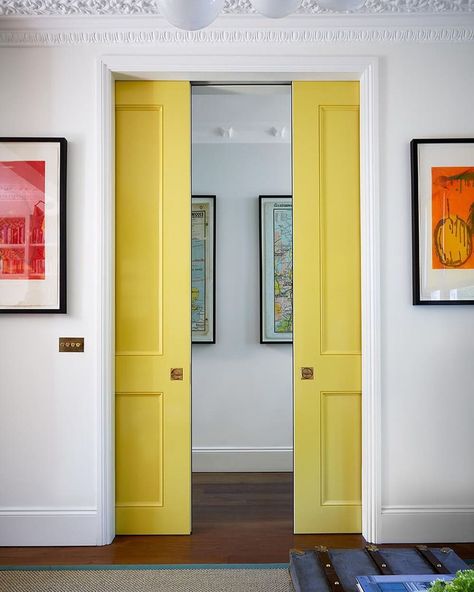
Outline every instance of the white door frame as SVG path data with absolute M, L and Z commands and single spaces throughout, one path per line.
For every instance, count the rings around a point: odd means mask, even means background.
M 160 80 L 288 82 L 294 80 L 360 80 L 361 227 L 362 357 L 362 534 L 368 541 L 376 543 L 379 536 L 381 460 L 380 456 L 381 432 L 380 284 L 379 157 L 378 88 L 378 59 L 371 57 L 334 57 L 273 55 L 268 57 L 244 55 L 168 55 L 124 56 L 105 56 L 98 61 L 98 108 L 99 182 L 98 193 L 100 201 L 98 223 L 99 250 L 98 283 L 100 305 L 98 335 L 98 375 L 99 379 L 97 467 L 98 489 L 98 521 L 97 544 L 102 545 L 111 543 L 115 535 L 114 444 L 114 358 L 115 354 L 114 315 L 114 104 L 113 84 L 116 79 L 151 79 Z

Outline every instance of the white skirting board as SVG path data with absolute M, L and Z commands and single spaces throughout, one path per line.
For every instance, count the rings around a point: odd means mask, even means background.
M 293 469 L 293 449 L 288 447 L 193 447 L 192 452 L 192 468 L 193 472 L 291 472 Z
M 474 537 L 474 507 L 468 506 L 439 507 L 435 506 L 417 506 L 413 507 L 403 506 L 383 507 L 380 522 L 380 536 L 377 543 L 438 543 L 471 542 Z
M 22 509 L 0 509 L 0 546 L 91 546 L 98 544 L 98 516 L 96 510 L 74 510 Z

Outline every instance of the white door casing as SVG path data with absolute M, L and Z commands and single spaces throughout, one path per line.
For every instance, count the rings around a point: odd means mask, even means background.
M 295 80 L 360 80 L 360 110 L 361 247 L 362 269 L 361 285 L 362 297 L 362 534 L 369 541 L 378 543 L 381 502 L 380 489 L 381 469 L 380 444 L 381 440 L 380 383 L 381 370 L 380 347 L 381 336 L 380 317 L 380 278 L 379 167 L 378 78 L 378 60 L 372 57 L 262 56 L 149 55 L 145 56 L 116 56 L 104 57 L 99 60 L 97 72 L 99 166 L 98 193 L 100 200 L 100 214 L 98 220 L 99 251 L 98 284 L 100 308 L 98 333 L 99 337 L 98 384 L 100 396 L 98 400 L 98 509 L 99 517 L 97 538 L 98 544 L 109 544 L 115 535 L 114 446 L 114 165 L 114 109 L 113 84 L 116 79 L 132 76 L 137 79 L 209 81 L 284 82 Z

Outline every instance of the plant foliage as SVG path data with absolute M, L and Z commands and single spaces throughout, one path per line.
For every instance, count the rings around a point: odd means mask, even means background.
M 451 581 L 447 582 L 440 580 L 435 580 L 431 586 L 428 592 L 474 592 L 474 570 L 465 570 L 463 571 L 458 571 L 455 578 Z

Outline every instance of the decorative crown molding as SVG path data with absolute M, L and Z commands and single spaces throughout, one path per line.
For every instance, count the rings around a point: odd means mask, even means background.
M 172 45 L 237 45 L 262 44 L 293 45 L 297 44 L 308 45 L 316 45 L 355 43 L 459 43 L 474 42 L 474 23 L 470 26 L 437 26 L 425 27 L 421 26 L 393 27 L 374 26 L 370 27 L 340 27 L 304 29 L 268 29 L 264 28 L 212 29 L 196 32 L 188 32 L 175 29 L 101 30 L 11 30 L 0 30 L 0 46 L 27 47 L 44 47 L 70 45 L 87 45 L 94 44 L 109 45 L 157 45 L 161 44 Z
M 0 0 L 0 16 L 89 16 L 108 15 L 113 16 L 128 15 L 160 15 L 157 0 L 27 0 Z M 441 13 L 474 13 L 474 0 L 366 0 L 366 4 L 355 12 L 362 14 L 371 14 L 430 13 L 434 14 Z M 237 15 L 249 14 L 254 12 L 250 0 L 226 0 L 224 14 Z M 304 0 L 298 13 L 306 15 L 335 14 L 331 11 L 320 8 L 316 0 Z

